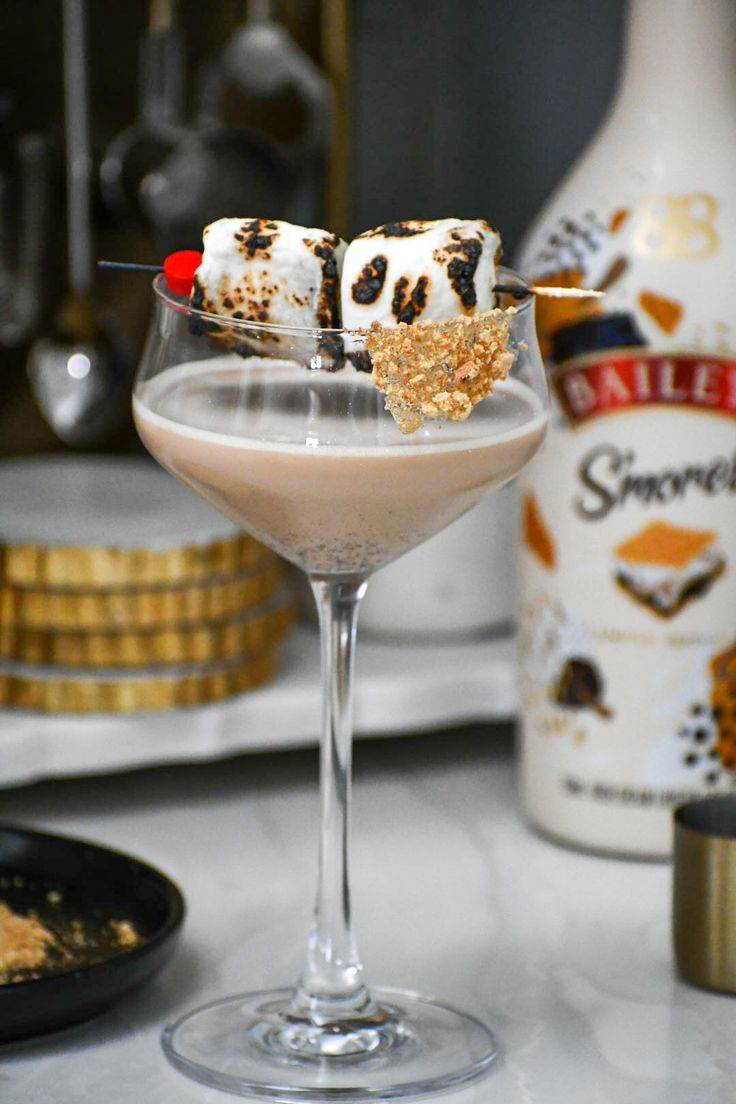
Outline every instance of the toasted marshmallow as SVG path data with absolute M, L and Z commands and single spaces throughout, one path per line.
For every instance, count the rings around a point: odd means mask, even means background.
M 386 327 L 422 320 L 441 321 L 490 310 L 494 305 L 495 264 L 500 251 L 500 237 L 485 221 L 449 218 L 433 221 L 411 220 L 387 224 L 364 232 L 350 243 L 344 256 L 341 284 L 342 321 L 345 328 L 367 328 L 374 320 Z
M 283 221 L 260 218 L 222 218 L 208 225 L 203 232 L 204 249 L 202 262 L 195 274 L 191 300 L 192 307 L 209 313 L 249 321 L 296 327 L 331 328 L 339 325 L 339 287 L 341 263 L 346 246 L 339 237 L 322 229 L 302 227 Z

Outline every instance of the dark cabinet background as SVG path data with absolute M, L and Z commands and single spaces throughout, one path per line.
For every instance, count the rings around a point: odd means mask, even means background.
M 355 0 L 352 6 L 352 231 L 399 216 L 482 215 L 501 230 L 509 259 L 524 229 L 594 131 L 610 99 L 618 69 L 625 5 L 621 0 Z
M 336 79 L 338 129 L 330 157 L 332 185 L 327 189 L 325 224 L 348 235 L 383 221 L 399 217 L 484 216 L 501 230 L 509 260 L 526 225 L 590 137 L 609 103 L 619 61 L 625 0 L 320 0 L 273 0 L 272 13 L 286 23 L 302 47 Z M 54 138 L 52 218 L 49 223 L 43 306 L 49 316 L 65 287 L 65 226 L 62 127 L 61 0 L 0 0 L 0 93 L 12 97 L 22 130 L 43 130 Z M 93 140 L 98 156 L 113 136 L 133 119 L 136 108 L 136 52 L 148 9 L 144 0 L 89 0 Z M 28 396 L 24 370 L 27 348 L 0 349 L 0 454 L 59 447 Z M 179 0 L 179 20 L 187 35 L 191 86 L 199 65 L 217 52 L 247 12 L 243 0 Z M 134 349 L 140 347 L 148 308 L 148 288 L 139 281 L 117 277 L 99 281 L 99 296 L 124 322 Z M 152 248 L 141 229 L 116 222 L 97 200 L 95 207 L 96 253 L 150 260 Z M 278 216 L 279 210 L 236 213 Z

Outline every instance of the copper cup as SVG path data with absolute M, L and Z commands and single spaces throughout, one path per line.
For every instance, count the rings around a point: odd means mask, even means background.
M 690 802 L 677 808 L 674 815 L 673 935 L 676 964 L 682 978 L 696 985 L 724 992 L 736 992 L 736 794 Z

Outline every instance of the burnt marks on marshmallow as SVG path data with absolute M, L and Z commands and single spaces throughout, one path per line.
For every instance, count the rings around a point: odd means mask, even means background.
M 345 364 L 345 349 L 343 340 L 340 334 L 324 333 L 320 337 L 317 345 L 320 361 L 319 368 L 331 372 L 341 371 Z
M 187 328 L 192 335 L 199 336 L 218 333 L 221 329 L 216 322 L 202 318 L 198 315 L 190 314 L 187 317 Z M 195 274 L 190 299 L 190 305 L 194 310 L 209 313 L 211 308 L 205 295 L 205 290 Z
M 360 274 L 351 287 L 352 298 L 357 304 L 366 305 L 374 303 L 380 295 L 385 282 L 388 262 L 385 256 L 378 254 L 369 261 L 364 266 Z
M 338 252 L 342 241 L 334 234 L 322 239 L 314 242 L 305 239 L 305 243 L 319 260 L 321 264 L 322 280 L 317 299 L 317 324 L 322 328 L 335 328 L 339 326 L 340 318 L 339 308 L 340 290 L 340 270 L 338 260 Z
M 206 312 L 207 308 L 206 304 L 204 287 L 195 273 L 193 281 L 192 289 L 190 297 L 190 304 L 193 309 L 200 311 Z
M 451 235 L 451 241 L 441 248 L 434 251 L 433 258 L 441 266 L 445 267 L 450 284 L 458 298 L 462 309 L 466 313 L 470 312 L 477 306 L 478 298 L 475 282 L 475 276 L 483 249 L 483 242 L 480 235 L 468 238 L 464 238 L 456 232 Z
M 373 369 L 373 365 L 370 354 L 367 350 L 357 350 L 347 354 L 347 359 L 357 371 L 365 373 L 372 373 Z
M 405 220 L 387 223 L 364 232 L 358 237 L 363 238 L 370 238 L 375 237 L 394 238 L 413 237 L 427 232 L 431 224 L 420 220 Z
M 264 219 L 253 219 L 244 223 L 240 234 L 236 233 L 233 238 L 241 242 L 241 249 L 250 259 L 258 255 L 265 260 L 271 260 L 271 249 L 274 241 L 278 235 L 278 226 L 275 222 Z
M 411 324 L 423 313 L 427 304 L 427 294 L 430 283 L 429 277 L 422 274 L 409 292 L 409 279 L 405 276 L 399 277 L 394 286 L 394 292 L 391 304 L 391 311 L 397 323 Z

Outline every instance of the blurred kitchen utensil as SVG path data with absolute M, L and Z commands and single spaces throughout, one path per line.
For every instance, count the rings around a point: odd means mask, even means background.
M 29 339 L 39 320 L 43 301 L 41 280 L 44 266 L 44 245 L 47 235 L 49 189 L 49 151 L 47 139 L 39 134 L 17 135 L 12 101 L 4 97 L 0 101 L 0 346 L 15 347 Z
M 158 252 L 166 253 L 184 248 L 201 248 L 203 226 L 225 215 L 235 216 L 257 211 L 277 215 L 284 209 L 286 186 L 283 164 L 275 146 L 266 137 L 214 123 L 187 132 L 176 148 L 159 167 L 148 174 L 140 185 L 140 203 L 147 217 Z
M 235 31 L 220 56 L 205 67 L 200 83 L 197 127 L 183 134 L 177 148 L 143 179 L 140 188 L 140 204 L 149 219 L 158 248 L 165 251 L 201 245 L 201 227 L 219 217 L 258 211 L 310 225 L 319 224 L 323 203 L 324 161 L 329 135 L 331 97 L 329 81 L 284 28 L 270 19 L 268 2 L 257 0 L 249 5 L 247 22 Z M 287 138 L 271 133 L 264 122 L 274 101 L 290 104 L 288 113 L 299 121 L 297 132 Z
M 129 366 L 119 340 L 92 304 L 92 242 L 90 196 L 92 162 L 90 146 L 85 25 L 85 0 L 64 0 L 63 15 L 69 271 L 69 293 L 55 319 L 49 336 L 36 341 L 30 351 L 27 368 L 32 392 L 47 421 L 61 440 L 72 446 L 100 445 L 121 426 L 128 410 Z
M 111 142 L 101 164 L 100 177 L 103 196 L 108 206 L 117 213 L 136 213 L 140 215 L 139 188 L 144 177 L 158 166 L 180 141 L 184 125 L 185 73 L 185 46 L 182 34 L 174 25 L 175 0 L 150 0 L 147 32 L 140 41 L 138 68 L 139 99 L 138 118 Z
M 289 140 L 280 139 L 281 152 L 287 163 L 290 181 L 287 218 L 308 225 L 320 217 L 323 203 L 324 163 L 329 141 L 331 106 L 331 86 L 325 75 L 315 63 L 299 46 L 286 28 L 271 18 L 271 6 L 268 0 L 249 0 L 247 21 L 230 38 L 219 60 L 219 79 L 222 91 L 226 85 L 250 101 L 256 114 L 271 101 L 289 96 L 296 102 L 301 127 Z

